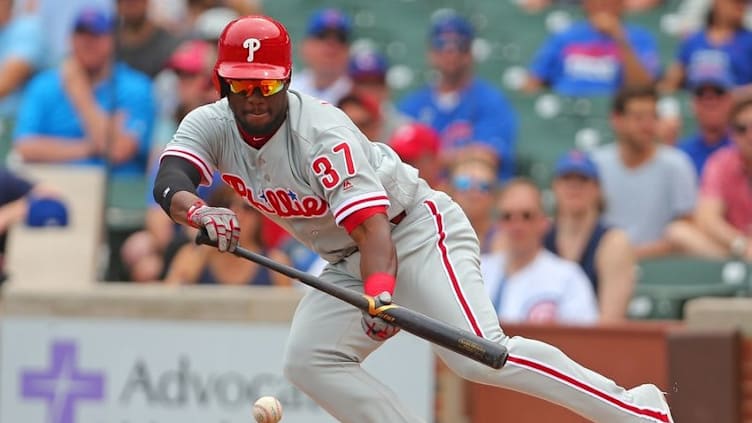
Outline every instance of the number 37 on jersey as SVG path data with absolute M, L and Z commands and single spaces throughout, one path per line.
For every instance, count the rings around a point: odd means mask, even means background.
M 317 175 L 323 187 L 328 190 L 335 188 L 343 180 L 342 171 L 349 177 L 355 175 L 356 171 L 350 147 L 346 142 L 342 142 L 332 147 L 332 151 L 333 155 L 321 155 L 316 157 L 311 164 L 313 172 Z

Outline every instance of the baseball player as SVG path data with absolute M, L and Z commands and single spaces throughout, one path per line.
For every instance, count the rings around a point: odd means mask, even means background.
M 342 112 L 330 104 L 288 89 L 291 76 L 291 47 L 288 33 L 281 23 L 264 16 L 246 16 L 228 24 L 220 37 L 213 80 L 223 99 L 193 110 L 181 123 L 170 143 L 164 149 L 153 195 L 175 222 L 204 228 L 222 251 L 232 251 L 237 245 L 240 228 L 236 216 L 229 209 L 209 207 L 194 193 L 198 184 L 209 182 L 215 169 L 236 192 L 329 262 L 320 278 L 376 297 L 381 303 L 395 302 L 507 346 L 510 353 L 506 366 L 497 371 L 437 346 L 436 353 L 458 374 L 473 381 L 520 391 L 555 402 L 597 422 L 673 422 L 662 391 L 650 383 L 626 390 L 610 380 L 577 364 L 557 349 L 545 343 L 504 334 L 483 285 L 479 268 L 478 238 L 460 208 L 446 194 L 433 190 L 386 145 L 368 141 Z M 420 422 L 391 390 L 361 368 L 360 363 L 398 329 L 324 293 L 311 289 L 301 301 L 293 320 L 285 358 L 285 375 L 337 419 L 344 422 Z

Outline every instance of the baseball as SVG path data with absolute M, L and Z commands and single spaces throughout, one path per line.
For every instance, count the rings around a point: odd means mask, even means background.
M 276 423 L 280 421 L 282 417 L 282 408 L 281 404 L 277 398 L 270 396 L 266 396 L 259 398 L 254 404 L 253 413 L 256 423 Z

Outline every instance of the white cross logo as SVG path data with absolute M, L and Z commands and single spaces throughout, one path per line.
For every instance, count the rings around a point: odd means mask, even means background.
M 243 47 L 248 49 L 248 53 L 247 60 L 249 62 L 253 62 L 254 58 L 254 54 L 260 47 L 260 40 L 253 38 L 248 38 L 243 42 Z

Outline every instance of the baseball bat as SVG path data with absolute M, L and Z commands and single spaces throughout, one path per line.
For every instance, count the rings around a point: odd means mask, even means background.
M 440 346 L 496 369 L 500 368 L 505 364 L 508 353 L 506 347 L 478 336 L 468 331 L 450 325 L 420 313 L 393 303 L 384 305 L 379 305 L 373 297 L 325 281 L 313 275 L 274 261 L 260 254 L 255 253 L 238 246 L 231 254 L 249 260 L 292 278 L 297 279 L 305 284 L 335 297 L 354 306 L 363 311 L 380 318 L 414 335 Z M 207 234 L 202 229 L 197 236 L 196 243 L 216 247 L 217 243 L 210 240 Z

